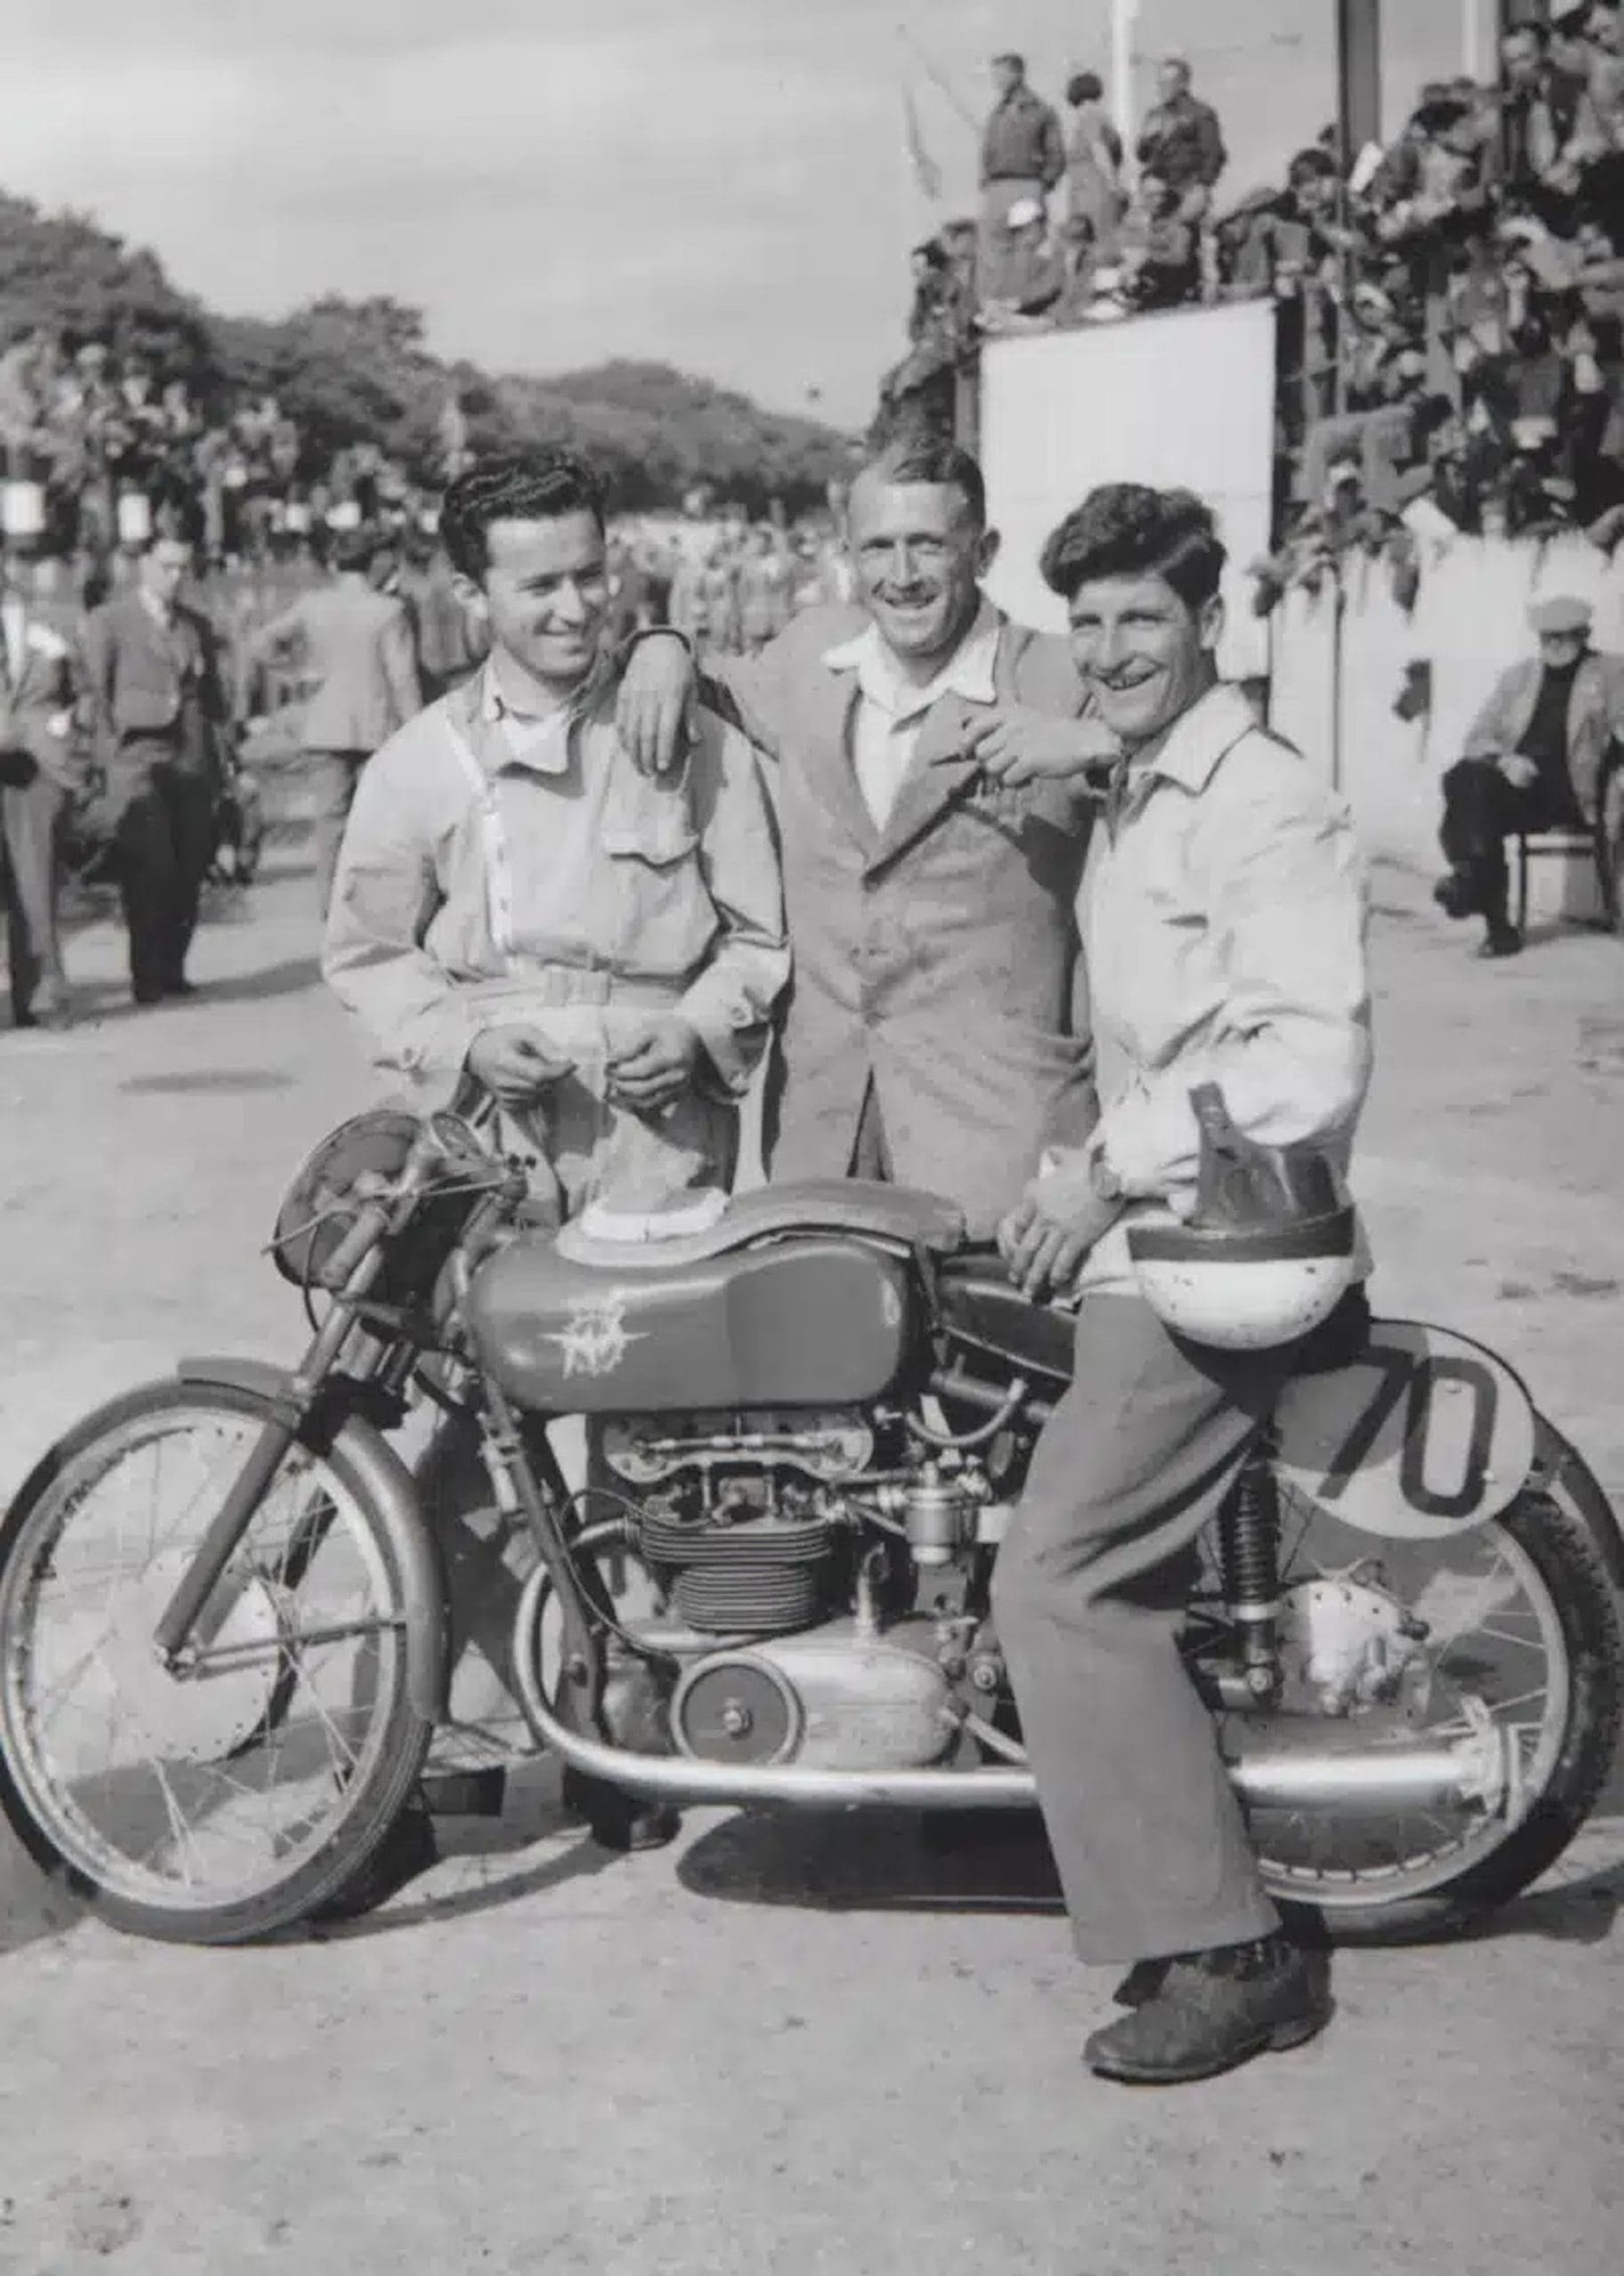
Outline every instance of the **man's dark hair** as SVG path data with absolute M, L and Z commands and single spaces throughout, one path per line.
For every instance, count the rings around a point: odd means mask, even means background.
M 1066 100 L 1075 106 L 1087 100 L 1098 100 L 1102 99 L 1104 92 L 1103 84 L 1098 75 L 1091 71 L 1084 71 L 1074 76 L 1068 80 L 1066 89 Z
M 1331 153 L 1320 145 L 1315 145 L 1300 149 L 1291 159 L 1288 170 L 1288 181 L 1292 183 L 1309 178 L 1320 179 L 1335 178 L 1340 171 Z
M 1553 15 L 1550 20 L 1550 30 L 1565 37 L 1582 37 L 1586 36 L 1592 10 L 1589 0 L 1586 0 L 1586 5 L 1571 6 Z
M 996 54 L 992 59 L 993 64 L 1009 67 L 1024 76 L 1027 68 L 1025 56 L 1017 52 L 1010 51 Z
M 590 514 L 602 530 L 606 524 L 604 494 L 598 478 L 585 461 L 567 450 L 547 448 L 480 459 L 452 482 L 444 494 L 441 513 L 441 541 L 454 569 L 477 583 L 489 562 L 488 531 L 497 520 L 549 520 L 584 511 Z
M 1210 508 L 1194 493 L 1182 488 L 1162 491 L 1138 484 L 1122 483 L 1099 486 L 1050 534 L 1042 556 L 1041 571 L 1050 589 L 1069 602 L 1085 582 L 1103 578 L 1154 575 L 1161 576 L 1193 611 L 1216 596 L 1227 555 Z
M 980 467 L 973 457 L 940 432 L 926 428 L 905 428 L 884 439 L 860 468 L 856 479 L 868 476 L 890 484 L 920 483 L 959 490 L 978 528 L 986 526 L 986 492 Z

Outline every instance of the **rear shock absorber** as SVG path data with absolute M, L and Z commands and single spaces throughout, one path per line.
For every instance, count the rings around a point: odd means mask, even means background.
M 1223 1595 L 1238 1646 L 1241 1671 L 1248 1693 L 1261 1702 L 1277 1695 L 1281 1681 L 1278 1647 L 1280 1526 L 1276 1483 L 1265 1449 L 1250 1455 L 1234 1488 L 1219 1512 L 1218 1527 Z

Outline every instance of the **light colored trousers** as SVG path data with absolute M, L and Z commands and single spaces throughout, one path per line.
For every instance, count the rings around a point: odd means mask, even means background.
M 992 1604 L 1079 1953 L 1088 1964 L 1128 1962 L 1252 1940 L 1277 1927 L 1219 1749 L 1213 1722 L 1184 1670 L 1176 1639 L 1199 1532 L 1216 1514 L 1292 1371 L 1295 1352 L 1226 1353 L 1178 1342 L 1136 1296 L 1104 1294 L 1086 1298 L 1078 1314 L 1075 1379 L 1043 1431 L 1020 1508 L 995 1567 Z

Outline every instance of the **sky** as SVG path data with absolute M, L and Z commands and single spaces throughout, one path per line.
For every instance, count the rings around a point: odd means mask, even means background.
M 425 309 L 432 348 L 504 371 L 556 373 L 620 355 L 662 359 L 744 389 L 771 405 L 861 423 L 879 372 L 903 350 L 907 247 L 943 217 L 973 210 L 976 134 L 994 50 L 1023 48 L 1035 84 L 1057 102 L 1070 68 L 1107 68 L 1109 0 L 6 0 L 5 134 L 0 185 L 51 208 L 69 204 L 160 255 L 175 282 L 229 313 L 277 314 L 327 292 L 393 294 Z M 1232 156 L 1225 195 L 1269 180 L 1332 111 L 1332 0 L 1140 0 L 1136 84 L 1143 105 L 1156 54 L 1179 47 L 1223 117 Z M 1474 0 L 1389 0 L 1387 83 L 1393 123 L 1420 78 L 1458 69 Z M 904 156 L 903 84 L 912 85 L 924 141 L 946 179 L 942 205 L 924 202 Z

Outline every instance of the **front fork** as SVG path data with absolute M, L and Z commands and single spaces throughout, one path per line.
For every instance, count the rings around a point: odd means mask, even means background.
M 356 1259 L 345 1278 L 343 1291 L 299 1365 L 271 1402 L 270 1414 L 154 1629 L 154 1649 L 162 1665 L 172 1675 L 190 1672 L 206 1639 L 195 1633 L 200 1618 L 249 1528 L 285 1457 L 305 1433 L 323 1390 L 356 1325 L 354 1303 L 365 1296 L 383 1267 L 380 1237 L 388 1223 L 388 1213 L 377 1205 L 368 1205 L 334 1259 L 341 1264 L 344 1250 L 354 1248 Z

